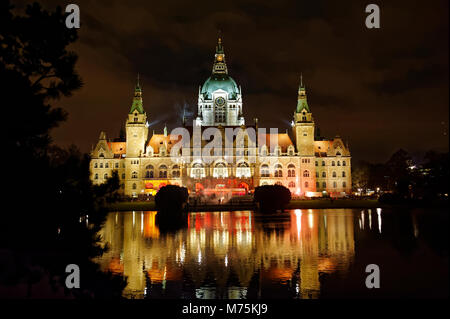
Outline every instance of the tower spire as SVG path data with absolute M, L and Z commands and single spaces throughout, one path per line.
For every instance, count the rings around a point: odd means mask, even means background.
M 310 109 L 307 102 L 306 90 L 303 83 L 303 77 L 301 72 L 300 83 L 300 85 L 298 91 L 298 99 L 296 112 L 299 113 L 304 109 L 309 113 L 310 111 Z
M 227 74 L 227 68 L 225 60 L 225 56 L 224 49 L 222 43 L 222 38 L 221 31 L 219 31 L 219 32 L 216 49 L 215 58 L 212 73 L 215 74 Z
M 131 108 L 129 114 L 133 113 L 134 111 L 138 111 L 141 115 L 142 114 L 144 113 L 143 104 L 142 94 L 142 90 L 140 86 L 140 77 L 138 72 L 137 78 L 137 82 L 135 87 L 133 100 Z

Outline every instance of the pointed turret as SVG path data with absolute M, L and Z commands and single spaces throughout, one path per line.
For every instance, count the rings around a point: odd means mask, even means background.
M 144 114 L 143 103 L 142 95 L 142 91 L 139 80 L 139 75 L 138 73 L 137 82 L 137 83 L 135 87 L 133 100 L 131 108 L 129 113 L 131 114 L 132 113 L 135 111 L 136 111 L 140 114 Z
M 310 109 L 307 102 L 306 90 L 302 80 L 302 75 L 301 73 L 301 78 L 300 85 L 298 91 L 298 99 L 296 112 L 299 113 L 303 111 L 305 108 L 306 112 L 310 113 Z
M 220 34 L 219 33 L 218 42 L 218 43 L 216 47 L 215 59 L 214 61 L 212 73 L 215 74 L 228 74 L 225 58 L 224 49 L 222 43 L 222 39 Z

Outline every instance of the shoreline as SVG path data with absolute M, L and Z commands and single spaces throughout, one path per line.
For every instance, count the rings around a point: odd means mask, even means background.
M 326 199 L 328 200 L 293 200 L 286 206 L 285 210 L 294 209 L 339 209 L 348 208 L 346 209 L 357 208 L 365 209 L 374 208 L 385 208 L 394 207 L 397 205 L 391 205 L 380 203 L 376 200 L 360 200 L 338 199 L 332 200 Z M 139 211 L 143 210 L 152 211 L 156 211 L 155 201 L 129 201 L 127 202 L 119 202 L 108 205 L 107 208 L 112 211 Z M 254 210 L 256 207 L 252 205 L 240 205 L 236 204 L 230 205 L 223 204 L 221 205 L 204 205 L 195 207 L 191 206 L 189 210 L 190 212 L 203 211 L 226 211 L 249 210 Z

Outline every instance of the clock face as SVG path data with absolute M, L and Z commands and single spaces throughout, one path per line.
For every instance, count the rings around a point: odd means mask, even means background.
M 218 106 L 223 106 L 225 103 L 225 99 L 223 97 L 219 97 L 215 99 L 215 104 Z

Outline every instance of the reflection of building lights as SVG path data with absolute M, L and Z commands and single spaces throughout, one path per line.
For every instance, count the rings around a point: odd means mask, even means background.
M 300 195 L 301 191 L 300 188 L 297 188 L 295 192 L 296 195 Z
M 309 228 L 313 228 L 313 214 L 310 212 L 308 215 L 308 220 Z
M 228 265 L 228 258 L 226 254 L 225 257 L 225 261 L 224 261 L 226 268 Z
M 378 222 L 379 229 L 379 233 L 381 233 L 381 224 L 382 226 L 381 213 L 382 212 L 381 208 L 377 208 Z
M 301 219 L 302 213 L 301 209 L 296 209 L 294 212 L 294 213 L 296 216 L 297 233 L 298 238 L 300 238 L 301 226 Z
M 199 249 L 198 256 L 198 263 L 201 263 L 202 257 L 201 252 Z
M 368 213 L 369 221 L 369 228 L 370 230 L 372 225 L 372 221 L 371 214 L 372 216 L 370 208 Z
M 134 228 L 135 224 L 135 211 L 132 212 L 132 216 L 133 222 L 132 220 L 133 226 Z
M 144 227 L 144 216 L 142 211 L 141 213 L 141 235 L 143 233 Z
M 364 215 L 364 211 L 361 211 L 361 219 L 362 229 L 364 229 L 365 222 Z

